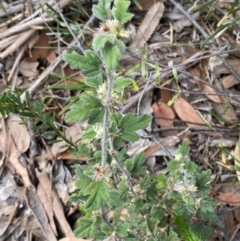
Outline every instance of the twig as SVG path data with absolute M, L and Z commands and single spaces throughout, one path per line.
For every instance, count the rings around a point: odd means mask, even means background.
M 61 17 L 70 33 L 71 33 L 72 36 L 75 40 L 78 46 L 78 47 L 82 52 L 83 53 L 85 52 L 83 48 L 75 34 L 72 30 L 68 23 L 63 15 L 59 6 L 59 2 L 58 4 L 56 0 L 53 1 L 55 2 L 58 12 L 58 13 Z
M 209 35 L 201 26 L 200 26 L 196 20 L 192 18 L 188 12 L 178 3 L 174 0 L 170 0 L 171 3 L 175 5 L 174 6 L 180 10 L 184 15 L 194 26 L 206 39 L 211 37 Z M 237 72 L 233 69 L 223 57 L 219 56 L 224 65 L 233 76 L 235 77 L 238 82 L 240 82 L 240 77 Z M 216 46 L 212 40 L 211 38 L 209 41 L 211 44 L 212 42 L 213 47 L 217 48 L 216 47 Z

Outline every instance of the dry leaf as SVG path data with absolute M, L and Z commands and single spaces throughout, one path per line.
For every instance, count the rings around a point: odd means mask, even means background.
M 173 27 L 175 31 L 179 33 L 180 32 L 182 31 L 184 27 L 188 27 L 192 25 L 192 23 L 186 18 L 184 18 L 179 20 L 175 22 L 174 21 Z M 191 15 L 194 20 L 195 18 L 195 20 L 199 18 L 200 15 L 199 12 L 196 12 Z
M 37 193 L 39 198 L 48 217 L 50 226 L 51 226 L 53 232 L 57 237 L 57 232 L 55 224 L 54 219 L 53 209 L 51 199 L 49 199 L 40 182 L 37 188 Z
M 38 68 L 39 63 L 37 62 L 30 62 L 22 61 L 21 63 L 20 61 L 19 67 L 18 69 L 21 74 L 25 77 L 33 77 L 37 75 L 38 73 L 37 66 Z
M 170 137 L 160 138 L 159 137 L 159 142 L 163 145 L 161 146 L 167 147 L 172 147 L 179 143 L 180 142 L 180 138 L 177 136 L 168 136 Z M 161 149 L 161 147 L 160 145 L 156 145 L 155 142 L 152 142 L 152 146 L 148 148 L 144 151 L 144 154 L 146 158 L 152 155 L 157 152 L 157 151 Z
M 228 191 L 227 189 L 226 191 L 227 187 L 225 188 L 224 192 L 219 192 L 218 197 L 218 201 L 220 201 L 222 205 L 227 204 L 233 206 L 238 206 L 240 205 L 240 201 L 239 186 L 237 187 L 239 188 L 234 188 L 234 186 L 232 187 L 228 186 Z
M 158 2 L 151 7 L 147 13 L 143 21 L 138 30 L 135 38 L 131 44 L 130 43 L 130 47 L 143 47 L 144 45 L 149 39 L 153 33 L 159 22 L 163 14 L 164 10 L 164 4 L 160 2 Z
M 155 3 L 160 2 L 164 2 L 167 0 L 138 0 L 139 5 L 140 3 L 141 9 L 139 9 L 134 3 L 133 10 L 134 11 L 148 11 Z
M 23 124 L 23 121 L 18 115 L 10 114 L 7 120 L 7 126 L 10 134 L 13 139 L 17 149 L 19 151 L 19 155 L 27 151 L 29 147 L 30 143 L 30 136 L 27 128 L 25 124 Z
M 192 106 L 192 105 L 187 102 L 186 100 L 181 97 L 178 98 L 178 99 L 174 101 L 173 108 L 174 106 L 175 111 L 181 120 L 185 121 L 187 125 L 191 127 L 195 127 L 199 125 L 197 124 L 205 124 L 203 120 L 200 117 Z M 192 122 L 193 123 L 188 123 L 188 122 Z
M 213 89 L 213 88 L 208 85 L 202 83 L 201 86 L 201 90 L 204 92 L 209 93 L 213 93 L 213 94 L 217 92 Z M 218 95 L 210 95 L 206 94 L 207 98 L 208 98 L 213 101 L 217 103 L 222 103 L 222 101 Z
M 154 116 L 155 117 L 154 119 L 156 124 L 162 127 L 173 127 L 173 120 L 175 117 L 175 114 L 173 110 L 166 104 L 162 102 L 161 101 L 158 105 L 156 102 L 152 105 Z M 177 135 L 178 133 L 178 131 L 171 130 L 169 131 L 162 131 L 162 135 L 164 136 L 168 136 Z M 166 120 L 168 119 L 172 119 L 172 120 Z M 166 117 L 167 119 L 165 119 Z
M 166 104 L 172 99 L 172 95 L 171 91 L 164 89 L 159 90 L 161 91 L 161 101 Z
M 67 138 L 72 140 L 73 143 L 75 143 L 80 140 L 81 136 L 84 127 L 84 123 L 81 127 L 79 123 L 74 123 L 73 125 L 68 128 L 67 128 L 65 133 Z M 69 148 L 65 145 L 67 145 L 65 141 L 59 141 L 61 142 L 54 143 L 51 148 L 51 152 L 54 157 L 56 157 L 61 153 L 67 150 Z
M 222 82 L 223 87 L 226 89 L 228 89 L 232 87 L 237 84 L 239 84 L 239 83 L 233 75 L 230 75 L 223 77 L 221 82 Z
M 47 240 L 50 241 L 57 241 L 57 240 L 50 226 L 49 227 L 48 219 L 40 201 L 33 187 L 28 187 L 30 188 L 26 188 L 25 194 L 28 205 L 31 209 L 34 215 L 38 221 L 41 227 L 41 228 L 45 235 Z
M 52 187 L 51 196 L 52 204 L 54 213 L 56 218 L 57 219 L 62 230 L 68 238 L 69 237 L 74 237 L 73 231 L 72 230 L 69 224 L 66 219 L 63 208 L 63 206 L 56 191 Z M 45 171 L 39 172 L 36 170 L 37 175 L 39 180 L 43 185 L 44 182 L 43 188 L 46 189 L 52 186 L 48 177 Z M 50 192 L 45 190 L 46 194 Z
M 30 62 L 37 62 L 40 58 L 45 59 L 51 50 L 51 48 L 49 48 L 50 40 L 51 40 L 51 36 L 46 34 L 50 32 L 47 30 L 42 30 L 37 42 L 36 43 L 33 47 L 33 49 L 31 53 L 31 56 L 27 58 L 27 61 Z

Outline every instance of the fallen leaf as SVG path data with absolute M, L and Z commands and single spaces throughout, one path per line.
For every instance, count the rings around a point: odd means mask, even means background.
M 48 217 L 49 223 L 54 234 L 57 236 L 57 232 L 55 224 L 54 219 L 53 209 L 51 199 L 49 199 L 41 183 L 39 183 L 37 189 L 37 193 L 39 198 Z
M 177 136 L 168 136 L 170 137 L 160 138 L 159 137 L 159 142 L 163 145 L 161 146 L 168 147 L 174 147 L 175 145 L 180 143 L 180 138 Z M 152 155 L 162 148 L 160 145 L 155 144 L 155 142 L 152 142 L 152 146 L 151 146 L 144 151 L 144 154 L 146 158 Z
M 188 27 L 192 25 L 192 22 L 190 21 L 185 17 L 179 20 L 174 22 L 173 27 L 175 31 L 179 33 L 180 32 L 182 31 L 184 27 Z M 200 15 L 199 12 L 196 12 L 192 14 L 191 17 L 196 20 L 198 19 Z
M 239 84 L 239 83 L 233 75 L 229 75 L 224 77 L 223 77 L 221 82 L 224 88 L 227 89 L 231 88 L 232 87 L 237 84 Z
M 37 75 L 38 73 L 37 66 L 38 68 L 39 62 L 29 62 L 23 61 L 21 62 L 20 63 L 18 69 L 21 74 L 25 77 L 33 77 Z
M 208 94 L 206 94 L 206 97 L 213 101 L 217 103 L 222 103 L 222 100 L 220 98 L 216 93 L 216 92 L 211 86 L 201 83 L 201 90 L 206 93 L 210 93 L 210 95 Z M 212 95 L 213 94 L 215 95 Z
M 50 226 L 49 227 L 48 219 L 40 201 L 38 195 L 36 195 L 35 188 L 31 187 L 27 188 L 26 189 L 25 194 L 28 205 L 31 209 L 34 215 L 38 221 L 41 227 L 41 228 L 45 235 L 47 240 L 52 241 L 57 241 L 56 237 L 53 232 Z
M 82 132 L 84 128 L 84 123 L 80 125 L 79 123 L 74 123 L 74 124 L 66 129 L 65 133 L 67 138 L 72 140 L 73 143 L 75 143 L 80 140 L 82 133 Z M 51 152 L 54 157 L 56 157 L 60 155 L 60 154 L 68 149 L 68 147 L 65 141 L 62 140 L 62 141 L 54 143 L 51 148 Z
M 159 22 L 161 18 L 164 11 L 164 5 L 162 2 L 158 2 L 151 7 L 147 13 L 144 19 L 137 32 L 136 36 L 133 41 L 130 45 L 130 47 L 143 47 L 149 39 L 153 33 Z
M 205 125 L 204 121 L 203 121 L 197 113 L 195 109 L 193 108 L 191 104 L 189 104 L 186 100 L 181 97 L 178 98 L 178 99 L 174 101 L 173 106 L 175 111 L 181 120 L 185 122 L 188 126 L 193 127 L 200 126 L 197 124 Z M 187 123 L 190 122 L 192 123 Z
M 47 34 L 50 31 L 46 30 L 41 30 L 41 32 L 39 36 L 38 40 L 34 45 L 32 49 L 31 56 L 27 58 L 27 61 L 30 62 L 36 62 L 40 59 L 45 59 L 51 50 L 51 48 L 49 48 L 51 37 L 51 36 Z
M 240 205 L 240 201 L 239 186 L 225 186 L 225 188 L 221 188 L 221 189 L 218 193 L 217 199 L 224 205 L 227 204 L 231 206 L 238 206 Z
M 146 0 L 148 1 L 144 0 L 138 0 L 139 5 L 140 3 L 141 9 L 140 9 L 135 5 L 134 4 L 133 11 L 140 11 L 138 10 L 144 11 L 148 11 L 155 3 L 160 2 L 164 2 L 167 0 Z
M 162 102 L 161 101 L 158 105 L 156 102 L 152 104 L 152 105 L 154 116 L 155 123 L 161 127 L 173 127 L 173 119 L 175 118 L 175 114 L 173 110 L 166 104 Z M 172 130 L 168 131 L 163 131 L 160 133 L 164 136 L 168 136 L 177 135 L 178 133 L 178 131 Z
M 171 91 L 164 89 L 159 90 L 161 91 L 161 102 L 165 103 L 166 104 L 172 99 L 172 95 Z
M 62 230 L 67 237 L 74 237 L 73 231 L 72 230 L 69 224 L 66 219 L 63 209 L 63 206 L 54 187 L 52 187 L 51 193 L 51 197 L 53 209 L 55 216 Z M 45 189 L 51 186 L 52 186 L 50 181 L 48 177 L 46 172 L 43 169 L 40 173 L 36 168 L 36 171 L 39 181 L 44 184 L 43 188 Z M 47 192 L 49 192 L 48 190 Z
M 8 130 L 10 134 L 13 139 L 17 149 L 19 151 L 19 155 L 27 151 L 29 147 L 30 143 L 30 136 L 27 128 L 25 124 L 23 124 L 23 121 L 18 115 L 10 114 L 7 120 L 7 124 Z

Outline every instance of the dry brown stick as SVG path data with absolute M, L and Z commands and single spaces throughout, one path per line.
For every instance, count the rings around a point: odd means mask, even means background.
M 180 71 L 181 69 L 190 67 L 195 64 L 196 64 L 196 60 L 199 60 L 197 59 L 205 54 L 204 52 L 198 52 L 183 62 L 181 65 L 177 66 L 176 65 L 177 71 Z M 124 104 L 122 112 L 127 112 L 133 105 L 137 103 L 142 94 L 142 91 L 140 91 L 140 92 L 133 96 L 129 98 L 129 100 Z M 160 78 L 162 81 L 171 76 L 172 76 L 172 70 L 168 68 L 166 70 L 162 70 L 160 74 Z M 145 93 L 152 90 L 157 87 L 157 86 L 153 84 L 151 85 L 150 85 L 145 89 L 144 90 Z
M 46 79 L 49 75 L 56 67 L 62 60 L 63 56 L 66 52 L 66 51 L 67 50 L 63 51 L 61 55 L 58 56 L 54 62 L 45 69 L 45 70 L 39 77 L 25 92 L 21 94 L 21 101 L 23 102 L 25 101 L 26 91 L 28 91 L 30 95 L 42 84 L 43 84 Z
M 26 43 L 29 38 L 33 35 L 36 30 L 35 29 L 31 29 L 27 31 L 26 32 L 21 34 L 19 38 L 10 46 L 4 51 L 0 54 L 0 59 L 3 59 L 10 54 L 11 54 L 23 44 Z
M 209 34 L 201 27 L 195 19 L 193 19 L 191 15 L 186 11 L 185 10 L 181 5 L 174 0 L 170 0 L 171 3 L 174 4 L 175 7 L 181 11 L 184 15 L 194 26 L 206 39 L 210 38 Z M 224 57 L 220 56 L 219 57 L 224 65 L 228 70 L 235 78 L 239 83 L 240 81 L 240 77 L 238 73 L 230 66 Z M 217 48 L 211 38 L 208 42 L 212 44 L 215 49 Z
M 4 49 L 15 41 L 18 37 L 18 35 L 13 35 L 15 36 L 11 36 L 0 41 L 0 51 Z
M 9 80 L 11 80 L 13 75 L 14 75 L 14 73 L 18 66 L 23 54 L 26 47 L 26 44 L 22 45 L 24 46 L 21 46 L 19 50 L 13 65 L 9 74 L 8 79 Z M 15 87 L 15 85 L 13 82 L 11 86 L 11 91 L 14 91 Z
M 23 21 L 9 29 L 4 31 L 4 33 L 1 33 L 0 38 L 1 39 L 3 39 L 11 35 L 16 34 L 20 32 L 22 32 L 30 28 L 30 27 L 34 27 L 36 25 L 40 25 L 45 23 L 46 22 L 53 21 L 53 19 L 48 16 L 47 13 L 43 13 L 41 17 L 39 17 L 33 18 L 36 16 L 40 14 L 42 10 L 40 9 L 36 11 L 32 14 L 32 15 Z M 61 0 L 60 4 L 60 8 L 63 8 L 69 4 L 72 0 Z M 51 1 L 47 4 L 49 4 L 53 5 L 53 1 Z M 52 6 L 55 10 L 56 10 L 56 6 Z M 28 20 L 30 21 L 27 21 Z

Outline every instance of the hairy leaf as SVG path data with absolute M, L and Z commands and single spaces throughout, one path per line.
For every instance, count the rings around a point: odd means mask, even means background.
M 112 44 L 116 41 L 116 37 L 112 34 L 105 34 L 107 35 L 101 34 L 103 35 L 98 35 L 94 37 L 92 44 L 94 51 L 97 52 L 101 49 L 105 47 L 105 44 L 108 42 Z
M 97 5 L 94 5 L 92 10 L 94 15 L 101 20 L 106 20 L 104 21 L 111 19 L 111 12 L 110 5 L 112 1 L 113 0 L 99 0 Z
M 112 11 L 113 17 L 121 23 L 123 24 L 129 21 L 133 16 L 133 14 L 127 12 L 128 9 L 130 4 L 130 1 L 122 0 L 115 0 L 114 2 L 114 6 Z
M 98 181 L 100 182 L 93 182 L 88 185 L 90 186 L 87 186 L 84 192 L 84 195 L 90 195 L 87 201 L 86 205 L 86 209 L 96 210 L 99 209 L 102 201 L 105 200 L 105 201 L 109 199 L 110 195 L 109 194 L 109 190 L 107 186 L 104 182 Z

